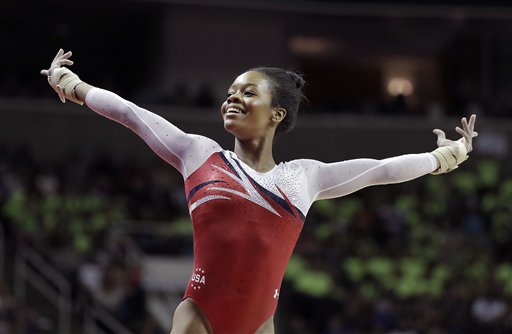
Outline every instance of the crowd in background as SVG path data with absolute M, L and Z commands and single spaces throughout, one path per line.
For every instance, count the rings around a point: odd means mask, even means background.
M 403 184 L 368 188 L 343 198 L 316 202 L 311 209 L 286 273 L 276 320 L 278 333 L 323 333 L 327 334 L 368 333 L 503 333 L 512 329 L 512 175 L 503 162 L 475 157 L 455 172 L 440 176 L 428 176 Z M 104 157 L 85 158 L 71 155 L 56 165 L 46 165 L 35 161 L 27 151 L 2 148 L 0 156 L 0 221 L 6 233 L 11 254 L 27 245 L 34 247 L 68 277 L 75 287 L 74 298 L 77 305 L 88 299 L 100 304 L 136 333 L 159 333 L 145 305 L 145 292 L 139 264 L 126 262 L 115 250 L 109 249 L 106 240 L 109 229 L 123 221 L 158 222 L 171 226 L 183 224 L 187 214 L 181 177 L 161 161 L 143 164 L 132 161 L 112 161 Z M 0 285 L 0 329 L 18 328 L 20 333 L 44 333 L 50 325 L 29 306 L 17 303 L 7 280 Z M 174 252 L 191 253 L 191 242 L 184 242 Z M 32 314 L 20 320 L 16 314 Z
M 145 308 L 144 293 L 139 266 L 126 260 L 117 250 L 108 248 L 108 232 L 113 225 L 127 220 L 168 222 L 183 215 L 186 208 L 178 202 L 184 197 L 178 183 L 181 178 L 160 161 L 154 166 L 145 166 L 126 161 L 118 164 L 100 157 L 89 160 L 75 156 L 68 156 L 65 163 L 46 165 L 37 163 L 27 151 L 2 148 L 0 158 L 0 218 L 10 256 L 20 251 L 27 245 L 36 249 L 42 256 L 55 265 L 74 287 L 73 295 L 79 309 L 84 302 L 96 302 L 116 316 L 119 320 L 137 333 L 149 333 L 155 327 Z M 18 305 L 15 311 L 11 310 L 17 303 L 11 303 L 9 309 L 0 304 L 0 328 L 18 326 L 13 332 L 30 333 L 35 329 L 53 331 L 46 320 L 42 328 L 35 319 L 46 319 L 30 308 L 25 309 L 35 317 L 20 319 L 21 311 L 26 305 Z M 13 300 L 12 290 L 4 284 L 2 291 Z M 26 331 L 20 330 L 19 326 L 25 327 Z

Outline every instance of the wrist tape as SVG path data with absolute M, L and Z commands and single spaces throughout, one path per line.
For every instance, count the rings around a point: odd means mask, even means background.
M 83 82 L 77 75 L 70 70 L 64 67 L 62 67 L 59 81 L 56 86 L 61 89 L 67 99 L 80 105 L 83 105 L 84 102 L 79 99 L 76 95 L 75 89 L 77 85 Z
M 464 144 L 460 141 L 456 141 L 449 145 L 440 147 L 433 151 L 431 153 L 435 156 L 439 163 L 439 168 L 430 174 L 437 175 L 445 173 L 452 171 L 458 167 L 458 165 L 468 159 L 467 150 Z

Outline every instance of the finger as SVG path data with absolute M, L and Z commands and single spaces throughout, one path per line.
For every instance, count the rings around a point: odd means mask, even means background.
M 71 57 L 72 55 L 72 51 L 69 51 L 65 53 L 58 58 L 62 59 L 66 59 Z
M 468 127 L 468 123 L 466 118 L 464 116 L 462 119 L 462 125 L 465 130 L 469 130 Z
M 44 76 L 48 76 L 49 73 L 48 70 L 44 69 L 40 71 L 40 74 Z
M 462 129 L 460 127 L 456 127 L 456 132 L 463 136 L 466 140 L 470 141 L 472 137 L 469 132 Z
M 476 121 L 476 114 L 472 114 L 470 117 L 469 122 L 469 127 L 472 132 L 474 130 L 474 126 Z
M 476 119 L 476 114 L 472 114 L 469 119 L 469 121 L 468 123 L 464 125 L 464 129 L 470 136 L 471 134 L 471 138 L 478 136 L 478 132 L 477 134 L 474 130 L 474 126 Z
M 439 129 L 435 129 L 434 128 L 433 133 L 437 135 L 437 145 L 439 146 L 446 140 L 446 136 L 444 132 L 445 131 L 443 131 Z
M 54 58 L 52 62 L 56 61 L 64 52 L 62 48 L 60 48 L 57 54 Z
M 434 128 L 433 133 L 437 135 L 439 139 L 440 138 L 445 139 L 446 137 L 444 131 L 443 131 L 439 129 L 435 129 Z
M 459 127 L 456 127 L 455 129 L 457 133 L 458 133 L 465 137 L 471 137 L 471 132 L 467 129 L 463 129 Z
M 63 60 L 58 60 L 56 63 L 59 67 L 65 65 L 72 65 L 74 62 L 68 59 L 61 59 Z

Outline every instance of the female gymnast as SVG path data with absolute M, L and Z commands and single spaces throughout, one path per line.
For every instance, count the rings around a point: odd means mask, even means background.
M 357 159 L 333 163 L 323 163 L 315 160 L 301 159 L 276 164 L 272 151 L 274 136 L 292 129 L 304 98 L 301 89 L 305 81 L 296 73 L 276 68 L 254 68 L 238 76 L 228 90 L 226 99 L 220 109 L 225 129 L 235 137 L 234 151 L 225 150 L 211 139 L 195 134 L 187 134 L 161 117 L 130 102 L 109 91 L 94 87 L 84 82 L 64 65 L 72 65 L 71 54 L 60 49 L 49 68 L 41 71 L 63 102 L 67 100 L 86 105 L 96 113 L 120 123 L 129 128 L 143 139 L 153 151 L 179 171 L 184 178 L 185 192 L 194 231 L 194 262 L 193 271 L 182 301 L 175 311 L 171 333 L 274 333 L 273 321 L 285 268 L 300 233 L 308 211 L 314 201 L 344 196 L 367 186 L 403 182 L 431 173 L 439 174 L 451 171 L 467 158 L 467 153 L 472 150 L 472 138 L 478 136 L 474 129 L 476 115 L 462 119 L 462 127 L 455 130 L 463 137 L 456 141 L 446 139 L 443 131 L 434 129 L 439 147 L 430 153 L 410 154 L 380 160 L 368 159 Z

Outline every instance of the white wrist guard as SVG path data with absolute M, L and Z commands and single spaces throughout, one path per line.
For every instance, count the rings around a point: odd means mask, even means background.
M 82 106 L 84 102 L 79 99 L 76 95 L 75 89 L 77 85 L 83 82 L 78 76 L 66 67 L 62 67 L 54 70 L 49 79 L 50 84 L 58 94 L 62 102 L 65 103 L 65 98 Z
M 430 153 L 435 156 L 439 163 L 439 168 L 430 174 L 437 175 L 445 173 L 452 171 L 458 167 L 458 165 L 468 159 L 467 150 L 465 146 L 462 142 L 458 141 L 454 141 L 449 145 L 440 147 Z

